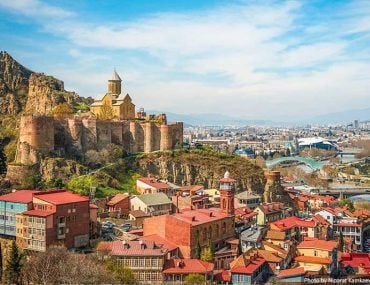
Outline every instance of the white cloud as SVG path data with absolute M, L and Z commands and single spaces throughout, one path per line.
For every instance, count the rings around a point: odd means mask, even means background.
M 22 14 L 26 16 L 36 17 L 51 17 L 49 18 L 56 17 L 60 18 L 67 17 L 73 15 L 73 13 L 64 9 L 51 5 L 42 2 L 38 0 L 13 0 L 9 1 L 5 0 L 0 2 L 0 8 L 4 8 L 14 12 Z

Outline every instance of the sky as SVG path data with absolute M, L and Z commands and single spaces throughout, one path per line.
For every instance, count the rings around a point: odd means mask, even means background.
M 158 1 L 128 0 L 56 0 L 52 1 L 32 0 L 0 1 L 0 50 L 5 50 L 21 63 L 32 70 L 52 75 L 64 81 L 66 89 L 77 92 L 82 96 L 96 97 L 106 92 L 107 82 L 115 67 L 123 80 L 123 89 L 129 94 L 138 108 L 188 114 L 215 113 L 252 119 L 281 120 L 370 107 L 370 1 L 315 0 L 299 1 L 262 1 L 162 0 Z

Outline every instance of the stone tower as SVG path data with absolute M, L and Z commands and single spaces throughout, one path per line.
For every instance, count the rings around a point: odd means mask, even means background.
M 108 93 L 116 96 L 117 98 L 121 93 L 121 85 L 122 81 L 119 75 L 118 74 L 115 69 L 114 69 L 112 77 L 109 81 L 108 79 Z
M 264 191 L 264 195 L 263 195 L 265 204 L 266 203 L 277 202 L 283 202 L 289 204 L 291 203 L 291 199 L 290 199 L 288 194 L 284 190 L 282 186 L 281 185 L 280 172 L 278 171 L 266 171 L 265 170 L 264 175 L 266 179 L 266 183 Z
M 230 172 L 226 171 L 223 178 L 220 181 L 220 203 L 221 211 L 229 216 L 233 216 L 234 214 L 234 204 L 235 188 L 235 184 L 236 180 L 230 178 Z

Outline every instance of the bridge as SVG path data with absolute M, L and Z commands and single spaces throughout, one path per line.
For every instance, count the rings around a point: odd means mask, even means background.
M 295 156 L 293 157 L 283 157 L 271 160 L 267 160 L 266 162 L 266 166 L 269 168 L 271 168 L 276 165 L 281 164 L 285 164 L 288 162 L 297 162 L 302 163 L 306 165 L 312 169 L 315 170 L 319 169 L 327 163 L 327 161 L 317 161 L 313 159 L 308 157 Z
M 324 195 L 328 195 L 336 197 L 339 197 L 342 192 L 342 194 L 343 198 L 347 198 L 359 195 L 368 194 L 370 194 L 370 188 L 337 188 L 333 189 L 316 189 L 314 192 L 314 194 Z

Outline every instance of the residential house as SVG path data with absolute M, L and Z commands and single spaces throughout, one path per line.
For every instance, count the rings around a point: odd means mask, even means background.
M 262 241 L 266 231 L 266 227 L 254 225 L 240 233 L 240 243 L 242 252 L 246 252 L 247 251 L 251 248 L 260 248 L 261 246 Z
M 146 194 L 132 197 L 130 201 L 131 211 L 140 210 L 151 216 L 154 216 L 168 214 L 172 212 L 172 201 L 168 198 L 166 194 L 162 193 L 156 193 L 152 194 Z
M 122 217 L 127 217 L 128 214 L 130 210 L 130 196 L 126 193 L 118 193 L 107 202 L 108 212 L 109 212 L 111 216 Z
M 214 254 L 214 259 L 215 269 L 229 269 L 230 265 L 231 262 L 236 259 L 239 255 L 239 239 L 232 238 L 225 240 L 225 246 L 217 250 Z
M 345 253 L 341 255 L 341 267 L 345 269 L 345 271 L 349 274 L 363 275 L 368 276 L 370 275 L 370 253 Z
M 258 252 L 256 253 L 264 259 L 265 259 L 268 264 L 269 268 L 269 271 L 270 275 L 273 275 L 277 273 L 280 269 L 284 269 L 284 258 L 277 253 L 278 252 L 273 252 L 269 250 L 259 249 L 256 251 Z
M 294 244 L 290 241 L 285 241 L 283 247 L 280 246 L 264 240 L 262 243 L 261 249 L 267 250 L 275 253 L 279 256 L 283 258 L 283 264 L 281 268 L 287 268 L 291 263 L 295 255 L 295 251 L 296 249 Z
M 264 203 L 257 206 L 254 210 L 257 214 L 257 224 L 260 225 L 265 225 L 268 223 L 276 221 L 284 218 L 288 216 L 291 210 L 291 209 L 280 202 L 274 202 L 272 203 Z
M 172 196 L 172 201 L 174 205 L 175 209 L 179 210 L 186 209 L 196 209 L 207 208 L 211 206 L 211 201 L 210 203 L 209 196 L 203 191 L 205 187 L 197 185 L 193 185 L 187 186 L 180 187 L 177 191 L 176 195 Z
M 15 238 L 16 234 L 16 214 L 32 209 L 32 205 L 33 195 L 40 191 L 26 190 L 19 190 L 0 196 L 0 234 L 8 238 Z
M 169 197 L 173 196 L 178 188 L 178 186 L 171 184 L 166 181 L 159 180 L 155 178 L 151 177 L 143 177 L 145 178 L 140 178 L 136 180 L 136 189 L 138 193 L 142 194 L 146 194 L 163 193 L 167 195 Z
M 338 242 L 332 241 L 321 240 L 314 238 L 308 238 L 297 245 L 297 257 L 295 257 L 295 261 L 302 267 L 309 271 L 320 271 L 323 267 L 327 273 L 329 273 L 337 269 L 337 252 Z
M 133 210 L 132 212 L 131 210 L 128 216 L 129 220 L 132 224 L 134 226 L 138 228 L 140 228 L 143 226 L 143 222 L 145 218 L 150 217 L 150 214 L 143 212 L 145 211 L 139 210 Z
M 261 202 L 262 204 L 262 199 L 261 195 L 253 194 L 252 192 L 248 191 L 244 191 L 240 193 L 239 192 L 236 196 L 235 194 L 236 205 L 237 203 L 236 208 L 245 207 L 247 207 L 251 209 L 255 209 Z
M 352 214 L 349 210 L 341 208 L 337 208 L 335 209 L 327 207 L 317 212 L 315 215 L 318 214 L 322 216 L 329 221 L 330 224 L 333 229 L 333 237 L 339 237 L 341 231 L 343 236 L 349 238 L 353 238 L 355 246 L 357 250 L 361 250 L 363 245 L 362 243 L 363 225 L 362 220 Z
M 287 269 L 280 271 L 278 275 L 277 274 L 279 284 L 291 284 L 289 283 L 298 284 L 303 284 L 306 271 L 305 271 L 304 267 L 298 267 L 294 268 Z
M 318 233 L 317 238 L 319 239 L 323 239 L 325 240 L 332 236 L 332 228 L 330 222 L 324 218 L 324 217 L 319 214 L 317 214 L 312 217 L 313 221 L 315 221 L 317 229 L 318 229 L 317 232 Z
M 91 224 L 90 221 L 90 211 L 95 209 L 89 205 L 89 198 L 63 190 L 53 190 L 42 192 L 34 193 L 32 201 L 33 205 L 32 209 L 23 212 L 16 215 L 17 222 L 16 225 L 16 238 L 18 246 L 22 249 L 41 251 L 45 251 L 49 245 L 58 244 L 63 244 L 67 249 L 76 248 L 88 245 Z
M 265 259 L 258 255 L 257 251 L 250 251 L 241 255 L 234 261 L 230 264 L 231 280 L 232 284 L 237 285 L 248 285 L 258 283 L 262 283 L 266 280 L 269 275 L 269 268 L 268 264 Z
M 117 240 L 112 242 L 102 242 L 97 245 L 97 252 L 98 256 L 103 259 L 107 257 L 111 258 L 115 267 L 127 267 L 131 269 L 138 283 L 143 284 L 163 284 L 163 278 L 162 271 L 164 266 L 167 253 L 167 250 L 157 245 L 152 241 L 128 241 L 124 240 L 124 241 Z
M 298 241 L 302 240 L 306 237 L 310 237 L 312 238 L 317 237 L 317 230 L 315 221 L 311 220 L 304 220 L 299 218 L 295 216 L 292 216 L 270 223 L 270 229 L 272 230 L 285 232 L 286 239 L 294 239 Z
M 257 213 L 255 212 L 251 209 L 247 207 L 242 207 L 244 208 L 236 208 L 235 211 L 235 224 L 236 232 L 239 233 L 252 226 L 256 224 L 257 217 Z
M 163 277 L 164 283 L 179 284 L 183 284 L 186 277 L 190 274 L 199 274 L 204 276 L 206 281 L 212 282 L 213 278 L 213 274 L 214 264 L 209 262 L 207 262 L 197 259 L 171 259 L 166 261 L 164 266 L 163 273 Z

